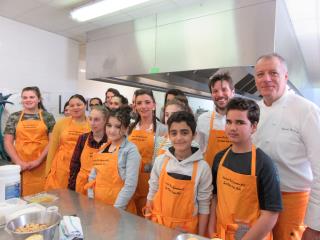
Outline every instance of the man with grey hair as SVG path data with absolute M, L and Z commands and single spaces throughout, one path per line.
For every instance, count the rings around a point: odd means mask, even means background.
M 261 111 L 260 120 L 257 131 L 254 135 L 254 143 L 271 157 L 275 162 L 279 171 L 280 181 L 283 203 L 283 212 L 280 213 L 277 223 L 273 231 L 273 235 L 276 240 L 296 239 L 311 240 L 320 239 L 320 149 L 319 145 L 320 127 L 320 110 L 316 105 L 302 97 L 293 93 L 289 93 L 287 89 L 288 73 L 287 66 L 284 59 L 279 55 L 274 53 L 260 57 L 257 61 L 255 67 L 255 79 L 257 88 L 264 99 L 259 103 Z

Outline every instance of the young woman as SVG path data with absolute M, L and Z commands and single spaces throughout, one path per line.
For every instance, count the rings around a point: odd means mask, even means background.
M 66 102 L 64 105 L 64 109 L 63 113 L 64 117 L 69 117 L 70 115 L 69 106 L 69 102 Z
M 160 118 L 161 122 L 165 124 L 164 115 L 164 108 L 167 104 L 167 102 L 177 98 L 178 97 L 180 98 L 178 99 L 184 103 L 188 106 L 188 100 L 184 93 L 181 90 L 177 89 L 169 89 L 166 93 L 165 95 L 164 104 L 162 108 L 161 109 L 160 114 Z
M 49 146 L 49 150 L 47 159 L 46 172 L 48 174 L 46 182 L 46 190 L 52 189 L 67 188 L 68 184 L 69 172 L 70 163 L 74 148 L 80 135 L 90 131 L 89 123 L 85 115 L 86 102 L 83 96 L 78 94 L 75 94 L 69 98 L 70 117 L 63 118 L 58 121 L 53 130 L 52 135 Z
M 100 105 L 98 106 L 94 106 L 90 113 L 89 117 L 89 121 L 91 129 L 91 132 L 83 134 L 79 137 L 72 156 L 70 167 L 70 174 L 69 179 L 68 188 L 82 194 L 86 195 L 88 191 L 84 190 L 84 186 L 88 181 L 89 174 L 93 164 L 92 159 L 94 153 L 97 153 L 102 145 L 107 142 L 107 136 L 105 132 L 105 128 L 108 115 L 108 110 L 104 106 Z
M 88 196 L 100 200 L 115 207 L 125 209 L 130 212 L 136 213 L 136 208 L 132 198 L 135 192 L 138 180 L 139 170 L 141 157 L 136 146 L 127 140 L 126 135 L 130 122 L 130 107 L 126 107 L 115 110 L 111 110 L 107 120 L 106 131 L 108 138 L 108 143 L 102 147 L 102 150 L 98 153 L 94 154 L 93 161 L 93 168 L 89 176 L 90 181 L 86 186 L 86 188 L 90 188 L 88 191 Z
M 45 162 L 48 150 L 48 143 L 55 121 L 53 115 L 47 112 L 43 106 L 40 91 L 38 87 L 27 87 L 23 89 L 21 94 L 23 110 L 14 113 L 9 116 L 4 133 L 4 142 L 5 148 L 13 163 L 21 166 L 22 172 L 22 196 L 38 193 L 44 190 L 45 178 Z
M 164 107 L 164 122 L 167 126 L 167 121 L 172 114 L 176 112 L 182 111 L 186 111 L 189 112 L 190 107 L 183 102 L 175 98 L 173 99 L 168 101 Z M 161 136 L 159 139 L 159 146 L 158 150 L 157 155 L 160 155 L 164 153 L 172 145 L 168 135 L 167 133 L 165 136 Z
M 157 151 L 155 146 L 158 146 L 158 141 L 160 136 L 164 136 L 167 132 L 167 128 L 156 119 L 155 111 L 156 105 L 154 97 L 152 91 L 142 89 L 135 91 L 135 108 L 138 115 L 137 119 L 130 128 L 129 133 L 129 140 L 137 145 L 142 159 L 141 162 L 138 186 L 137 187 L 136 193 L 134 198 L 137 209 L 138 215 L 142 216 L 142 209 L 145 205 L 148 191 L 148 181 L 150 177 L 150 174 Z

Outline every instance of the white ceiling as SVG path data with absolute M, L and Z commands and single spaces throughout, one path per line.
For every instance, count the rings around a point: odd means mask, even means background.
M 86 42 L 86 32 L 103 27 L 118 23 L 132 20 L 168 10 L 173 10 L 186 5 L 203 3 L 206 0 L 154 0 L 115 14 L 113 14 L 90 21 L 82 23 L 77 22 L 71 19 L 69 15 L 70 10 L 86 3 L 91 2 L 90 0 L 0 0 L 0 16 L 6 17 L 29 25 L 68 37 L 81 42 Z M 309 76 L 311 81 L 320 87 L 320 0 L 285 0 L 288 8 L 297 37 L 299 43 L 306 63 Z
M 72 9 L 93 1 L 87 0 L 0 0 L 0 16 L 5 17 L 52 32 L 68 37 L 81 42 L 86 42 L 86 32 L 103 27 L 143 17 L 157 13 L 176 9 L 182 6 L 203 2 L 203 0 L 153 0 L 125 10 L 104 17 L 100 17 L 90 21 L 80 23 L 73 20 L 69 14 Z

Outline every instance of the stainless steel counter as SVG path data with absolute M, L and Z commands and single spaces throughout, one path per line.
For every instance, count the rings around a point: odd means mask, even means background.
M 179 232 L 162 226 L 129 213 L 87 198 L 72 191 L 66 190 L 57 190 L 51 192 L 60 198 L 50 205 L 57 205 L 61 214 L 64 215 L 76 215 L 80 217 L 85 239 L 92 240 L 106 239 L 111 240 L 132 240 L 136 239 L 143 240 L 173 240 L 179 233 Z M 2 229 L 0 229 L 0 240 L 8 240 L 12 238 Z M 57 232 L 54 239 L 58 239 L 58 234 Z

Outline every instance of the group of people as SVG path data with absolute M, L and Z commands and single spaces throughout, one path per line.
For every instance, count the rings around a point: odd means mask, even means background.
M 311 240 L 320 239 L 320 162 L 317 158 L 320 154 L 316 139 L 320 131 L 320 110 L 315 104 L 287 90 L 288 70 L 285 61 L 280 55 L 273 53 L 258 58 L 255 67 L 255 82 L 262 99 L 258 103 L 249 99 L 236 97 L 232 79 L 228 73 L 216 74 L 210 78 L 209 87 L 214 105 L 214 111 L 202 114 L 196 121 L 185 95 L 180 90 L 172 89 L 167 91 L 159 120 L 156 116 L 156 104 L 152 91 L 145 89 L 136 90 L 130 107 L 128 100 L 115 89 L 107 89 L 104 103 L 98 98 L 89 99 L 90 115 L 86 116 L 86 100 L 79 94 L 71 96 L 64 110 L 70 115 L 56 122 L 43 106 L 39 89 L 35 87 L 24 88 L 21 93 L 23 110 L 10 115 L 5 130 L 5 148 L 13 163 L 20 165 L 22 172 L 22 196 L 33 194 L 46 190 L 67 188 L 174 229 L 222 239 L 280 239 L 296 239 Z

